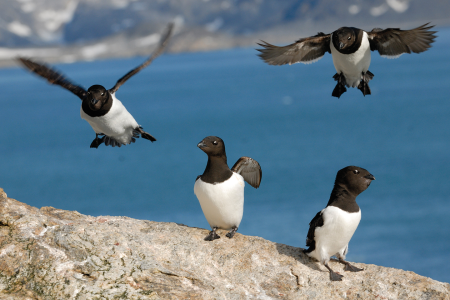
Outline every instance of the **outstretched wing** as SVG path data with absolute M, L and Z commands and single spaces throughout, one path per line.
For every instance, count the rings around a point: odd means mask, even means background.
M 430 23 L 425 24 L 412 30 L 401 30 L 398 28 L 390 28 L 383 30 L 375 27 L 371 32 L 368 32 L 368 36 L 371 50 L 373 51 L 377 50 L 381 55 L 390 58 L 396 58 L 405 53 L 420 53 L 425 51 L 431 47 L 431 43 L 433 43 L 436 36 L 433 34 L 438 31 L 430 31 L 435 26 L 426 26 Z
M 314 240 L 315 232 L 315 228 L 323 226 L 324 223 L 322 215 L 322 211 L 321 211 L 316 214 L 316 216 L 311 220 L 310 224 L 309 222 L 310 227 L 307 234 L 306 242 L 306 246 L 310 248 L 306 251 L 308 252 L 312 252 L 315 248 L 315 238 Z
M 42 63 L 39 63 L 23 57 L 18 57 L 17 60 L 23 64 L 27 68 L 31 71 L 40 76 L 44 78 L 51 84 L 55 84 L 60 86 L 70 91 L 76 95 L 82 100 L 86 97 L 87 91 L 82 87 L 72 83 L 63 75 L 57 71 Z
M 137 67 L 130 71 L 117 81 L 117 82 L 113 88 L 109 90 L 112 94 L 116 92 L 120 87 L 123 84 L 130 78 L 144 68 L 151 64 L 153 60 L 157 58 L 163 51 L 167 45 L 170 39 L 173 30 L 174 24 L 170 23 L 167 28 L 165 33 L 160 40 L 160 42 L 157 48 L 146 61 Z
M 261 168 L 258 162 L 249 157 L 241 157 L 234 165 L 231 170 L 236 173 L 240 174 L 244 179 L 248 183 L 255 188 L 259 188 L 262 177 L 262 173 Z
M 255 49 L 261 52 L 259 55 L 265 62 L 271 65 L 280 65 L 297 63 L 299 62 L 307 64 L 312 63 L 323 57 L 326 52 L 331 53 L 330 46 L 330 40 L 331 34 L 318 33 L 316 36 L 304 38 L 301 39 L 292 44 L 282 47 L 275 46 L 266 42 L 257 43 L 265 49 Z

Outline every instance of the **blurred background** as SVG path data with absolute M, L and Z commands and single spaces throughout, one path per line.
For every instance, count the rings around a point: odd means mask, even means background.
M 0 65 L 11 65 L 11 58 L 20 53 L 37 57 L 45 57 L 47 61 L 61 61 L 92 60 L 111 57 L 127 57 L 149 53 L 147 48 L 158 41 L 158 35 L 168 22 L 176 22 L 176 34 L 169 48 L 169 52 L 203 51 L 248 46 L 252 46 L 261 39 L 269 40 L 273 42 L 291 42 L 303 36 L 315 34 L 319 31 L 329 33 L 342 26 L 352 26 L 370 30 L 375 27 L 404 27 L 409 28 L 428 22 L 441 26 L 449 25 L 450 2 L 446 0 L 415 1 L 407 0 L 281 0 L 159 0 L 155 1 L 139 0 L 0 0 Z
M 351 164 L 368 169 L 377 179 L 357 199 L 362 211 L 362 221 L 350 244 L 348 260 L 410 270 L 437 280 L 449 282 L 450 227 L 448 222 L 450 186 L 450 105 L 448 89 L 450 81 L 450 2 L 446 0 L 418 1 L 381 0 L 365 1 L 264 1 L 162 0 L 154 1 L 102 0 L 0 0 L 0 147 L 0 185 L 10 197 L 36 207 L 49 206 L 90 215 L 116 215 L 209 228 L 193 191 L 195 178 L 205 170 L 207 156 L 195 146 L 206 136 L 217 135 L 225 141 L 229 166 L 242 156 L 250 156 L 261 163 L 263 174 L 261 186 L 256 190 L 247 185 L 244 214 L 238 233 L 259 236 L 276 242 L 304 248 L 309 221 L 326 205 L 338 170 Z M 354 26 L 369 30 L 375 27 L 414 28 L 427 22 L 437 25 L 437 39 L 429 50 L 420 54 L 406 54 L 395 60 L 382 58 L 375 51 L 369 71 L 376 75 L 370 83 L 372 95 L 364 97 L 358 89 L 349 89 L 339 100 L 330 96 L 335 84 L 332 77 L 335 73 L 330 54 L 313 64 L 275 67 L 267 65 L 258 58 L 255 43 L 261 39 L 280 46 L 321 31 L 329 33 L 341 26 Z M 88 148 L 95 135 L 89 124 L 80 118 L 80 100 L 62 88 L 50 85 L 17 65 L 13 58 L 23 54 L 52 64 L 75 82 L 87 88 L 95 83 L 111 88 L 120 77 L 146 59 L 157 43 L 168 22 L 176 22 L 175 34 L 166 53 L 124 84 L 116 95 L 145 130 L 157 138 L 155 144 L 141 138 L 134 144 L 118 148 L 101 146 L 97 149 Z

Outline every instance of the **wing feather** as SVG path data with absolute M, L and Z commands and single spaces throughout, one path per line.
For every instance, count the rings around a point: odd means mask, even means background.
M 257 44 L 263 47 L 263 49 L 256 49 L 262 53 L 258 54 L 260 58 L 270 65 L 280 65 L 297 63 L 299 62 L 308 64 L 316 61 L 323 57 L 326 52 L 331 53 L 330 46 L 330 40 L 331 34 L 318 33 L 316 36 L 304 38 L 301 39 L 292 44 L 282 47 L 276 46 L 263 41 Z
M 87 91 L 82 87 L 73 83 L 62 74 L 48 66 L 42 63 L 39 63 L 30 59 L 22 57 L 18 57 L 17 60 L 24 66 L 32 72 L 42 77 L 47 80 L 51 84 L 55 84 L 60 86 L 68 90 L 78 96 L 82 100 L 86 97 Z
M 420 53 L 428 50 L 436 37 L 434 34 L 438 31 L 430 31 L 435 26 L 428 26 L 429 22 L 412 30 L 401 30 L 398 28 L 388 28 L 384 30 L 375 27 L 371 32 L 368 32 L 368 36 L 371 50 L 373 51 L 377 50 L 380 54 L 382 56 L 390 58 L 396 58 L 405 53 Z
M 312 252 L 315 248 L 315 238 L 314 240 L 315 234 L 315 228 L 323 226 L 324 223 L 322 215 L 322 211 L 321 211 L 316 214 L 316 216 L 311 220 L 310 224 L 309 222 L 310 227 L 307 234 L 306 242 L 306 246 L 309 247 L 308 252 Z
M 144 68 L 151 64 L 153 60 L 157 58 L 160 54 L 162 54 L 169 41 L 172 34 L 173 29 L 174 25 L 173 23 L 170 23 L 167 28 L 165 33 L 161 39 L 159 44 L 157 48 L 146 61 L 137 67 L 130 71 L 117 81 L 117 82 L 114 87 L 110 89 L 110 93 L 115 93 L 120 87 L 122 85 L 130 78 Z
M 241 157 L 234 165 L 231 170 L 236 173 L 240 174 L 244 179 L 248 183 L 255 188 L 259 188 L 262 177 L 262 171 L 259 163 L 255 160 L 249 157 Z

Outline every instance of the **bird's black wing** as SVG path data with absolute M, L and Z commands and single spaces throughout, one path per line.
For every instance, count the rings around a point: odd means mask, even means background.
M 123 84 L 130 78 L 144 68 L 151 64 L 153 60 L 157 58 L 163 51 L 167 45 L 170 39 L 173 30 L 174 24 L 170 23 L 167 28 L 166 31 L 160 40 L 160 42 L 157 48 L 156 49 L 146 61 L 137 67 L 130 71 L 117 81 L 117 82 L 114 87 L 109 90 L 111 94 L 115 93 L 120 87 Z
M 258 43 L 264 49 L 255 49 L 261 52 L 259 55 L 264 61 L 270 65 L 280 65 L 297 63 L 299 62 L 307 64 L 312 63 L 323 57 L 326 52 L 331 53 L 330 42 L 331 34 L 318 33 L 316 36 L 309 37 L 301 39 L 292 44 L 282 47 L 275 46 L 266 42 Z
M 262 177 L 262 171 L 259 163 L 255 160 L 249 157 L 241 157 L 234 165 L 231 170 L 236 173 L 241 175 L 247 183 L 249 183 L 253 188 L 259 188 Z
M 84 88 L 73 83 L 69 80 L 63 75 L 57 71 L 42 63 L 39 63 L 23 57 L 17 57 L 18 61 L 22 63 L 28 69 L 38 75 L 44 78 L 51 84 L 55 84 L 60 86 L 70 91 L 76 95 L 82 100 L 86 97 L 87 92 Z
M 306 242 L 306 246 L 310 248 L 306 251 L 308 252 L 312 252 L 315 248 L 315 238 L 314 240 L 315 234 L 315 228 L 323 226 L 324 223 L 322 215 L 322 211 L 321 211 L 316 214 L 316 216 L 311 220 L 310 224 L 309 222 L 310 227 L 307 234 Z
M 398 28 L 393 28 L 383 29 L 375 28 L 370 32 L 368 32 L 368 37 L 370 45 L 370 49 L 373 51 L 377 50 L 381 55 L 390 58 L 396 58 L 405 53 L 420 53 L 425 51 L 431 47 L 431 43 L 433 43 L 436 36 L 433 34 L 438 31 L 430 31 L 435 26 L 428 26 L 429 22 L 412 30 L 401 30 Z

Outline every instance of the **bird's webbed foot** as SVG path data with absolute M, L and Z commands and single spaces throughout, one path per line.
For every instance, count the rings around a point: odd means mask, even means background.
M 234 226 L 233 227 L 226 235 L 227 237 L 231 239 L 234 236 L 238 229 L 238 227 Z
M 216 231 L 218 228 L 219 227 L 214 227 L 209 233 L 209 235 L 203 240 L 208 241 L 212 241 L 216 239 L 219 239 L 220 237 L 216 232 Z
M 90 146 L 90 148 L 98 148 L 98 146 L 102 144 L 104 141 L 106 136 L 102 133 L 98 133 L 98 135 L 96 132 L 96 137 L 92 142 Z M 99 138 L 99 135 L 103 135 L 103 137 Z
M 330 280 L 333 281 L 342 281 L 342 279 L 344 276 L 338 273 L 333 271 L 328 265 L 327 263 L 324 263 L 325 267 L 329 270 L 330 274 Z
M 361 80 L 358 86 L 358 89 L 362 92 L 364 96 L 366 95 L 370 95 L 371 93 L 370 87 L 369 87 L 368 83 L 374 76 L 375 75 L 368 70 L 364 74 L 364 72 L 362 73 Z
M 138 138 L 140 134 L 141 137 L 151 141 L 152 142 L 156 141 L 156 138 L 155 138 L 150 134 L 144 131 L 142 127 L 140 126 L 133 130 L 133 136 L 134 138 Z
M 342 281 L 342 279 L 344 276 L 338 273 L 333 271 L 330 268 L 330 280 L 333 281 Z
M 339 258 L 339 262 L 345 265 L 344 270 L 346 271 L 355 272 L 359 272 L 364 270 L 365 269 L 358 268 L 352 265 L 348 262 L 341 258 Z
M 333 77 L 334 80 L 338 82 L 337 83 L 332 93 L 332 96 L 339 98 L 340 98 L 341 95 L 347 91 L 346 86 L 346 82 L 345 77 L 343 74 L 343 73 L 338 74 L 336 73 Z

